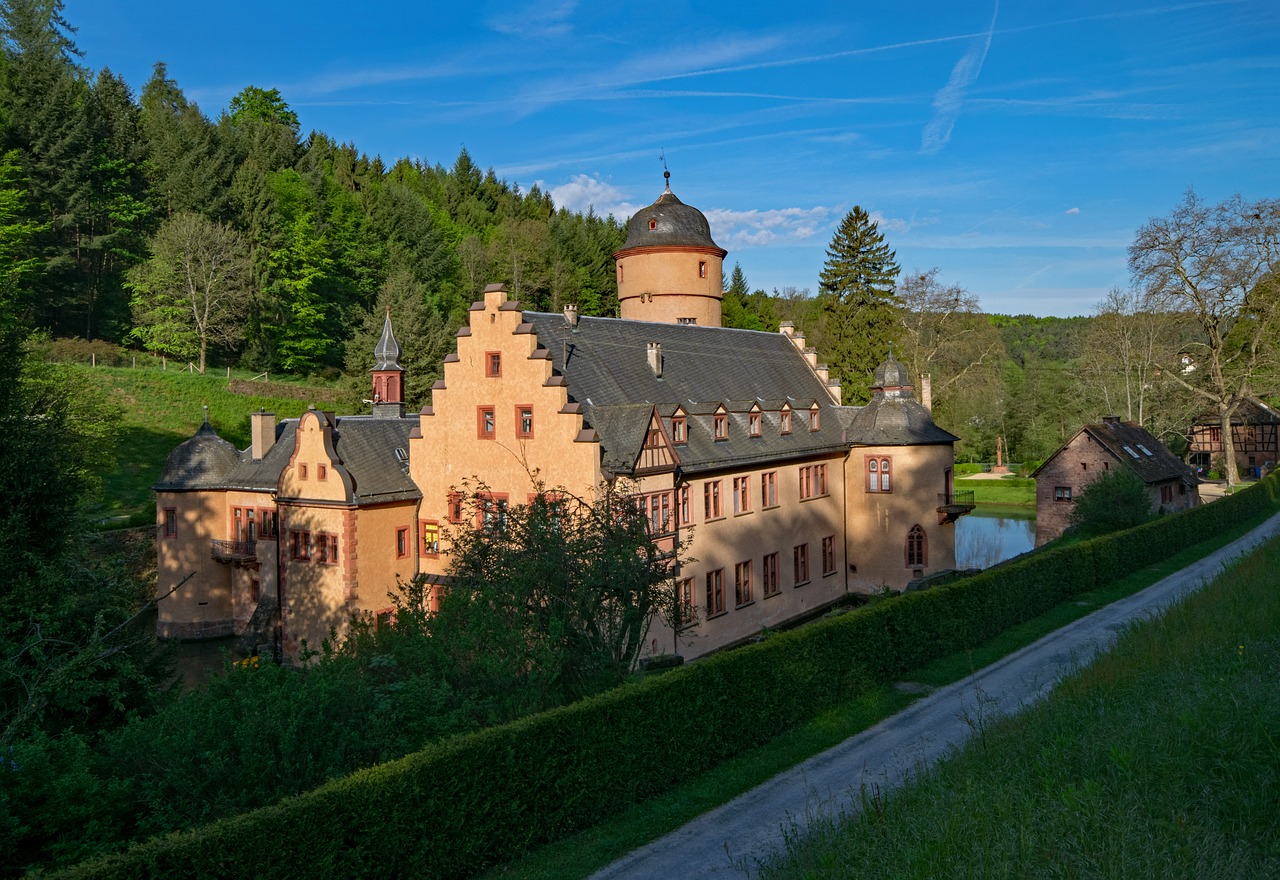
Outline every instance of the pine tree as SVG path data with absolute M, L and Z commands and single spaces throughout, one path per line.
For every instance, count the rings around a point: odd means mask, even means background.
M 893 252 L 875 223 L 860 206 L 855 206 L 843 219 L 827 252 L 827 260 L 819 280 L 821 314 L 819 342 L 835 377 L 842 382 L 845 403 L 865 403 L 869 398 L 869 387 L 876 367 L 884 358 L 896 332 L 898 303 L 894 285 L 900 270 Z

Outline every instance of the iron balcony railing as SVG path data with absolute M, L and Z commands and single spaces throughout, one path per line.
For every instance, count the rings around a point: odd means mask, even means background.
M 239 541 L 211 540 L 211 555 L 214 560 L 228 562 L 239 562 L 252 561 L 256 559 L 256 541 Z
M 964 490 L 947 493 L 939 493 L 938 498 L 939 510 L 949 512 L 967 512 L 975 509 L 974 490 Z

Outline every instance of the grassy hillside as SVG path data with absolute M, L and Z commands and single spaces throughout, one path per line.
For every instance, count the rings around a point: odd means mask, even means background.
M 200 375 L 176 370 L 163 371 L 152 367 L 124 368 L 65 365 L 77 386 L 92 389 L 120 408 L 122 417 L 115 445 L 116 469 L 103 477 L 103 497 L 91 513 L 112 524 L 141 524 L 151 522 L 155 505 L 150 490 L 172 448 L 192 436 L 204 419 L 204 407 L 208 405 L 209 421 L 221 436 L 242 449 L 249 444 L 249 414 L 260 409 L 275 412 L 279 418 L 297 417 L 312 403 L 325 409 L 341 400 L 337 386 L 305 385 L 289 383 L 257 383 L 234 373 L 230 384 L 225 373 Z

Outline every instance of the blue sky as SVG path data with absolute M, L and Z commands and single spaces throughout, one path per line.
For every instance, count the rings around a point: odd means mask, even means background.
M 1086 315 L 1110 288 L 1129 284 L 1125 249 L 1146 219 L 1167 214 L 1190 186 L 1204 199 L 1280 197 L 1280 2 L 973 2 L 804 3 L 780 13 L 776 2 L 631 3 L 429 3 L 388 0 L 366 8 L 347 2 L 276 0 L 207 2 L 67 0 L 65 10 L 89 68 L 111 67 L 139 91 L 160 59 L 188 96 L 214 118 L 245 85 L 279 89 L 303 124 L 389 161 L 404 155 L 449 166 L 464 145 L 477 163 L 526 188 L 536 181 L 566 207 L 625 216 L 661 193 L 664 150 L 677 196 L 707 213 L 715 238 L 756 288 L 815 288 L 835 226 L 854 204 L 873 212 L 905 272 L 939 267 L 941 280 L 968 288 L 989 312 Z

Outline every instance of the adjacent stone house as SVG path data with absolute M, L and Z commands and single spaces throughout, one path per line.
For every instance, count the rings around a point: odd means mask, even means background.
M 1104 418 L 1101 423 L 1085 425 L 1031 475 L 1036 481 L 1036 545 L 1040 546 L 1060 536 L 1067 529 L 1074 500 L 1087 485 L 1115 468 L 1127 468 L 1147 483 L 1152 509 L 1170 513 L 1199 504 L 1198 481 L 1193 471 L 1148 431 L 1135 422 L 1123 422 L 1115 416 Z

